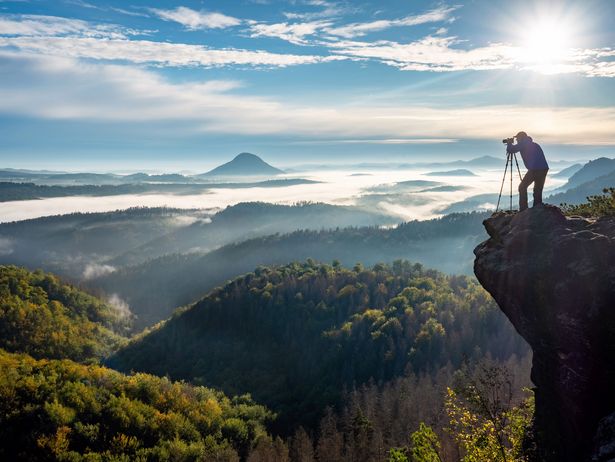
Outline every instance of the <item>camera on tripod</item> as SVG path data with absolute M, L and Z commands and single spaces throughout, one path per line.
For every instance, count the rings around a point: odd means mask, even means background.
M 503 144 L 513 144 L 515 137 L 512 137 L 504 139 L 502 141 Z

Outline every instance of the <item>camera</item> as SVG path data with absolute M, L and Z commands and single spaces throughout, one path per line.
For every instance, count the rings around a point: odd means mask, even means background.
M 514 140 L 514 137 L 510 137 L 512 138 L 507 138 L 502 140 L 502 143 L 505 144 L 513 144 Z

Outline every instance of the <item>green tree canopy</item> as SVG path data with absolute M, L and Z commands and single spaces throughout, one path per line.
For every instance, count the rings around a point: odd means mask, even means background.
M 0 349 L 0 460 L 116 461 L 139 460 L 157 461 L 180 460 L 195 460 L 239 461 L 239 456 L 245 457 L 255 445 L 258 439 L 266 436 L 265 423 L 274 416 L 263 407 L 256 405 L 249 396 L 229 398 L 220 392 L 202 387 L 197 387 L 145 374 L 128 376 L 99 366 L 78 364 L 69 360 L 36 360 L 25 354 L 11 354 Z
M 72 359 L 76 361 L 95 361 L 109 354 L 120 346 L 125 340 L 122 336 L 129 322 L 125 315 L 102 301 L 69 285 L 61 283 L 57 277 L 41 271 L 31 272 L 25 269 L 12 266 L 0 266 L 0 347 L 12 352 L 25 352 L 37 358 Z

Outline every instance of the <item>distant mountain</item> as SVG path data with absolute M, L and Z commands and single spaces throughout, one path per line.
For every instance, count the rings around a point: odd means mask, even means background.
M 615 169 L 608 174 L 599 176 L 572 188 L 567 187 L 572 181 L 572 177 L 567 185 L 561 188 L 557 189 L 555 194 L 548 195 L 544 200 L 547 203 L 559 206 L 564 203 L 569 204 L 579 204 L 585 202 L 588 196 L 596 195 L 600 195 L 605 188 L 611 187 L 615 186 Z M 471 212 L 475 211 L 479 212 L 494 209 L 498 199 L 498 193 L 487 193 L 468 197 L 461 201 L 450 204 L 442 208 L 437 210 L 437 213 L 445 214 Z M 501 198 L 500 205 L 500 210 L 508 210 L 510 206 L 510 198 L 506 191 L 504 191 Z M 514 208 L 518 208 L 518 195 L 514 194 L 512 198 Z M 532 199 L 531 187 L 530 189 L 530 203 Z
M 129 182 L 136 182 L 147 181 L 150 176 L 148 174 L 139 172 L 137 173 L 131 174 L 123 176 L 123 180 L 124 179 Z
M 385 192 L 390 193 L 414 191 L 420 190 L 425 188 L 436 187 L 442 185 L 441 182 L 425 180 L 408 180 L 394 183 L 373 186 L 365 189 L 366 192 L 385 193 Z
M 505 157 L 500 158 L 486 155 L 468 160 L 457 160 L 446 162 L 424 162 L 395 164 L 387 164 L 389 168 L 405 168 L 409 169 L 420 168 L 447 168 L 451 169 L 462 168 L 480 168 L 487 169 L 500 168 L 505 165 Z M 378 167 L 382 168 L 385 164 L 360 164 L 355 166 L 355 168 L 368 167 Z
M 415 162 L 411 163 L 407 162 L 403 163 L 389 162 L 366 162 L 355 164 L 299 164 L 286 171 L 288 172 L 292 171 L 294 172 L 322 170 L 364 170 L 379 169 L 377 170 L 413 169 L 420 168 L 425 169 L 446 168 L 450 169 L 459 168 L 474 168 L 491 169 L 505 167 L 506 156 L 498 157 L 486 155 L 468 160 L 457 160 L 445 162 Z
M 160 182 L 165 183 L 190 183 L 194 181 L 192 178 L 179 174 L 166 174 L 152 175 L 140 172 L 132 174 L 123 175 L 119 175 L 108 173 L 91 173 L 85 172 L 73 173 L 42 171 L 16 170 L 14 169 L 4 169 L 0 171 L 0 180 L 12 182 L 31 182 L 37 185 L 60 186 L 67 186 L 78 185 L 82 186 L 107 185 L 119 185 Z
M 466 169 L 456 169 L 454 170 L 445 171 L 441 171 L 431 172 L 424 175 L 428 176 L 476 176 L 474 173 Z
M 145 181 L 164 182 L 177 182 L 181 183 L 190 181 L 190 179 L 180 174 L 159 174 L 157 175 L 149 175 Z
M 505 165 L 505 157 L 500 158 L 486 155 L 468 160 L 459 160 L 447 162 L 423 163 L 409 164 L 405 164 L 404 167 L 421 168 L 480 168 L 487 169 L 500 168 Z
M 446 185 L 442 186 L 439 186 L 422 190 L 421 192 L 454 192 L 463 191 L 469 189 L 469 188 L 465 186 L 453 185 Z
M 3 172 L 23 173 L 38 174 L 56 174 L 69 173 L 64 171 L 44 170 L 20 169 L 10 168 L 6 168 L 1 170 Z
M 24 171 L 9 169 L 4 170 L 0 170 L 0 179 L 5 180 L 15 180 L 20 181 L 29 180 L 40 175 L 29 171 Z
M 472 167 L 486 168 L 501 167 L 505 162 L 505 155 L 501 158 L 486 155 L 479 157 L 475 158 L 468 161 L 463 161 L 451 162 L 450 165 L 458 165 Z
M 58 181 L 74 182 L 78 183 L 99 184 L 104 184 L 114 180 L 118 177 L 111 174 L 85 173 L 60 173 L 53 175 L 53 180 Z
M 603 175 L 572 188 L 568 189 L 564 192 L 559 193 L 549 196 L 546 200 L 547 202 L 555 205 L 559 205 L 563 203 L 570 204 L 577 204 L 585 202 L 587 197 L 589 196 L 602 194 L 603 189 L 615 186 L 615 170 L 612 170 L 609 174 Z
M 265 162 L 259 157 L 253 154 L 244 152 L 239 154 L 232 160 L 204 174 L 198 176 L 204 177 L 219 176 L 269 176 L 284 173 L 283 171 L 272 166 Z
M 552 175 L 552 177 L 557 178 L 569 178 L 580 170 L 583 166 L 583 164 L 576 163 Z
M 567 190 L 578 187 L 587 182 L 591 181 L 615 171 L 615 159 L 611 159 L 603 157 L 588 162 L 579 170 L 571 176 L 566 184 L 559 189 L 563 190 Z
M 218 183 L 206 182 L 181 183 L 162 181 L 139 182 L 111 185 L 113 184 L 89 185 L 71 185 L 65 186 L 6 181 L 0 181 L 0 202 L 4 202 L 20 200 L 30 200 L 55 197 L 88 196 L 108 196 L 128 194 L 201 194 L 210 188 L 223 189 L 240 189 L 256 187 L 267 188 L 285 187 L 303 184 L 315 184 L 319 181 L 297 178 L 284 178 L 261 181 L 245 182 L 222 182 Z

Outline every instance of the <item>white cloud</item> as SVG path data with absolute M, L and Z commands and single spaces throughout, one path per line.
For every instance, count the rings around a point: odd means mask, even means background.
M 0 73 L 6 76 L 0 89 L 0 113 L 48 119 L 69 119 L 79 121 L 107 121 L 137 124 L 156 121 L 181 123 L 182 133 L 207 132 L 260 135 L 281 135 L 307 140 L 375 140 L 491 138 L 505 127 L 521 127 L 541 141 L 584 144 L 615 144 L 615 107 L 541 107 L 519 106 L 447 107 L 360 105 L 300 105 L 234 92 L 237 82 L 170 83 L 154 72 L 129 66 L 86 64 L 77 60 L 46 57 L 26 57 L 0 53 Z
M 168 66 L 191 66 L 216 67 L 232 65 L 247 66 L 280 67 L 349 59 L 343 56 L 325 56 L 271 53 L 266 51 L 237 49 L 214 49 L 199 45 L 161 42 L 142 40 L 122 40 L 73 37 L 0 37 L 0 47 L 15 48 L 23 52 L 75 58 L 128 61 L 134 63 Z
M 615 78 L 615 62 L 609 61 L 611 62 L 600 62 L 595 64 L 591 69 L 587 69 L 585 73 L 589 76 L 594 77 L 608 77 Z M 574 70 L 570 70 L 571 72 L 575 72 Z
M 146 14 L 141 12 L 123 9 L 123 8 L 112 7 L 108 7 L 109 10 L 112 11 L 122 14 L 135 17 L 150 17 Z
M 451 19 L 451 13 L 457 9 L 457 7 L 439 7 L 426 13 L 408 16 L 403 18 L 390 20 L 380 20 L 363 23 L 355 23 L 328 29 L 327 32 L 332 35 L 347 38 L 353 38 L 365 35 L 369 33 L 384 30 L 392 27 L 413 26 L 428 23 L 445 21 Z
M 357 57 L 377 59 L 387 64 L 404 70 L 435 71 L 479 70 L 509 68 L 515 63 L 519 56 L 519 50 L 511 46 L 500 44 L 491 44 L 485 47 L 480 47 L 466 50 L 452 47 L 458 41 L 453 37 L 435 37 L 429 36 L 419 40 L 405 44 L 388 41 L 366 42 L 346 41 L 335 43 L 330 45 L 336 53 Z
M 251 33 L 251 37 L 273 37 L 288 41 L 294 44 L 303 45 L 308 43 L 305 38 L 308 36 L 312 36 L 322 29 L 329 27 L 332 23 L 328 21 L 311 21 L 313 22 L 295 23 L 288 23 L 266 24 L 259 23 L 251 25 L 250 29 Z
M 522 47 L 501 43 L 494 43 L 472 48 L 456 37 L 444 36 L 446 30 L 438 30 L 435 35 L 407 43 L 382 40 L 376 42 L 317 38 L 333 32 L 332 21 L 324 20 L 299 23 L 262 24 L 248 21 L 252 37 L 275 37 L 300 45 L 314 44 L 329 49 L 328 55 L 283 54 L 260 50 L 251 50 L 231 48 L 215 49 L 203 45 L 137 40 L 133 36 L 149 33 L 111 24 L 95 24 L 80 20 L 48 16 L 26 15 L 0 16 L 0 47 L 28 53 L 87 59 L 119 61 L 160 66 L 189 66 L 210 67 L 233 66 L 282 67 L 305 64 L 313 64 L 338 60 L 372 60 L 407 71 L 429 71 L 436 72 L 472 70 L 519 69 L 545 74 L 577 73 L 592 77 L 615 77 L 614 48 L 564 50 L 549 63 Z M 340 33 L 347 35 L 358 34 L 395 23 L 413 24 L 447 18 L 454 9 L 443 7 L 425 14 L 392 21 L 366 23 Z
M 544 74 L 578 73 L 588 76 L 615 77 L 615 63 L 608 59 L 615 54 L 615 50 L 608 48 L 580 50 L 570 49 L 555 62 L 537 62 L 524 48 L 501 43 L 493 43 L 485 46 L 465 49 L 456 47 L 462 42 L 455 37 L 428 36 L 414 42 L 404 43 L 389 41 L 364 42 L 360 41 L 347 41 L 333 42 L 328 45 L 334 53 L 356 58 L 373 59 L 405 71 L 421 71 L 444 72 L 472 70 L 516 69 L 529 70 Z
M 126 9 L 109 6 L 105 6 L 95 5 L 91 3 L 84 2 L 83 0 L 64 0 L 65 3 L 72 4 L 85 8 L 90 9 L 94 9 L 107 12 L 112 11 L 122 14 L 135 17 L 149 17 L 149 15 L 145 13 L 136 11 L 126 10 Z
M 129 39 L 130 36 L 145 33 L 115 25 L 104 24 L 100 25 L 80 20 L 48 16 L 26 15 L 13 15 L 6 17 L 0 16 L 0 47 L 19 50 L 20 52 L 88 59 L 122 61 L 163 66 L 190 66 L 213 67 L 236 65 L 243 66 L 281 67 L 347 59 L 340 56 L 322 56 L 274 53 L 258 50 L 248 50 L 231 48 L 215 49 L 200 45 Z M 222 27 L 225 20 L 209 15 L 209 27 Z M 199 21 L 205 17 L 199 12 Z M 294 33 L 301 35 L 301 31 L 297 29 Z M 192 22 L 193 27 L 197 27 L 197 22 Z
M 287 12 L 283 13 L 286 18 L 293 19 L 312 20 L 322 18 L 330 18 L 348 13 L 357 11 L 357 8 L 352 8 L 346 5 L 342 5 L 335 2 L 319 0 L 308 0 L 303 2 L 298 2 L 311 7 L 316 7 L 317 11 L 299 12 Z
M 309 44 L 305 37 L 319 35 L 331 40 L 338 40 L 338 37 L 351 38 L 363 36 L 371 32 L 383 30 L 393 27 L 410 26 L 433 22 L 439 22 L 451 19 L 451 14 L 458 7 L 441 7 L 423 14 L 404 17 L 399 19 L 387 20 L 380 20 L 363 23 L 355 23 L 334 27 L 332 19 L 290 23 L 286 22 L 270 24 L 258 23 L 252 24 L 250 28 L 252 37 L 266 36 L 279 38 L 295 44 L 304 45 Z M 288 19 L 303 19 L 314 18 L 314 16 L 304 14 L 284 13 Z M 338 8 L 332 4 L 317 1 L 310 4 L 317 5 L 328 5 L 327 9 Z M 328 45 L 327 42 L 316 42 L 312 44 Z
M 176 22 L 183 25 L 189 30 L 208 29 L 220 29 L 240 25 L 242 20 L 216 12 L 211 12 L 197 11 L 184 6 L 180 6 L 172 10 L 157 9 L 153 8 L 150 10 L 164 20 Z
M 6 16 L 0 16 L 0 35 L 11 36 L 57 36 L 76 35 L 84 37 L 112 38 L 117 39 L 139 34 L 136 30 L 108 24 L 93 24 L 86 21 L 53 16 L 35 15 L 10 15 Z
M 102 9 L 96 5 L 86 2 L 82 0 L 64 0 L 64 3 L 71 4 L 69 5 L 74 5 L 89 9 Z

